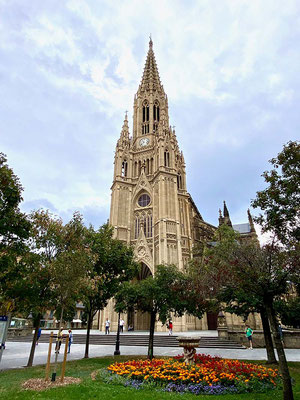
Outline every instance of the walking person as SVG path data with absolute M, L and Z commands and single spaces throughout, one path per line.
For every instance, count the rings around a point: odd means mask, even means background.
M 105 322 L 105 334 L 109 334 L 110 332 L 110 322 L 108 318 L 107 318 Z
M 41 327 L 40 329 L 39 327 L 38 331 L 36 343 L 37 346 L 38 344 L 38 342 L 40 338 L 42 331 Z
M 125 322 L 122 317 L 120 320 L 120 332 L 123 333 Z
M 63 338 L 63 327 L 61 327 L 57 334 L 56 344 L 56 348 L 55 352 L 58 353 L 59 353 L 59 352 Z
M 172 335 L 173 333 L 173 325 L 172 320 L 169 320 L 168 328 L 169 330 L 169 335 Z
M 283 333 L 283 330 L 281 324 L 279 324 L 278 327 L 278 331 L 281 342 L 284 347 Z
M 253 350 L 253 338 L 252 340 L 253 330 L 248 326 L 250 325 L 246 325 L 246 328 L 245 333 L 247 338 L 249 342 L 249 349 Z
M 71 329 L 69 329 L 68 334 L 69 338 L 68 347 L 68 353 L 70 353 L 71 344 L 73 343 L 73 334 Z

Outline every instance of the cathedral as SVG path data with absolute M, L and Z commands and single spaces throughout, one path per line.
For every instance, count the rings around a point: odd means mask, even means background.
M 168 109 L 168 98 L 161 83 L 153 49 L 153 43 L 150 39 L 148 52 L 141 82 L 134 97 L 132 136 L 130 135 L 128 121 L 126 113 L 120 136 L 116 146 L 109 222 L 114 228 L 115 237 L 133 247 L 136 259 L 141 265 L 139 280 L 155 274 L 155 266 L 159 264 L 175 264 L 180 270 L 191 259 L 194 247 L 201 242 L 206 242 L 212 239 L 216 227 L 204 221 L 186 186 L 186 174 L 184 156 L 179 147 L 175 131 L 170 125 Z M 174 331 L 215 328 L 216 317 L 213 323 L 207 315 L 201 320 L 191 316 L 173 319 Z M 145 330 L 149 328 L 149 315 L 130 312 L 124 319 L 127 325 L 133 325 L 135 330 Z M 117 317 L 113 310 L 113 300 L 99 317 L 98 327 L 102 328 L 106 317 L 110 319 L 113 331 L 117 324 Z M 256 235 L 250 212 L 249 223 L 232 227 L 244 235 Z M 220 212 L 219 223 L 232 225 L 225 202 L 224 211 Z M 165 330 L 158 322 L 155 330 Z

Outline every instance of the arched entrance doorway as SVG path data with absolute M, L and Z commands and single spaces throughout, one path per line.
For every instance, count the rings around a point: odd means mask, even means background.
M 143 313 L 139 311 L 129 310 L 128 313 L 128 326 L 132 326 L 134 330 L 144 330 L 148 331 L 150 326 L 150 314 L 148 313 Z M 145 264 L 146 263 L 141 262 L 141 267 L 138 274 L 137 279 L 139 281 L 140 281 L 147 278 L 152 275 L 150 268 Z
M 208 330 L 217 330 L 218 313 L 210 312 L 207 313 L 207 318 Z

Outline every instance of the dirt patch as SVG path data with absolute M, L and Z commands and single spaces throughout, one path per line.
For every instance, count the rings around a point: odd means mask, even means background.
M 99 370 L 96 370 L 92 372 L 91 374 L 91 378 L 94 382 L 95 381 L 97 376 L 99 372 Z
M 41 391 L 52 388 L 56 387 L 65 386 L 71 384 L 78 384 L 82 381 L 81 380 L 80 378 L 69 377 L 65 377 L 63 382 L 61 382 L 59 376 L 55 382 L 51 382 L 50 378 L 47 382 L 44 378 L 33 378 L 26 381 L 22 384 L 22 388 L 26 390 L 30 390 Z

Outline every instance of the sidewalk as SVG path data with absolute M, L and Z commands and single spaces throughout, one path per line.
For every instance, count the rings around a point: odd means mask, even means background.
M 2 361 L 0 365 L 0 370 L 15 368 L 21 368 L 26 366 L 31 346 L 31 343 L 21 342 L 7 342 L 3 355 Z M 257 360 L 266 360 L 266 349 L 241 350 L 235 349 L 211 349 L 199 348 L 196 353 L 205 353 L 213 356 L 215 355 L 226 358 Z M 113 356 L 115 348 L 115 346 L 89 345 L 89 352 L 90 358 L 94 357 Z M 48 348 L 48 343 L 40 343 L 36 348 L 34 360 L 34 365 L 46 364 Z M 183 353 L 182 348 L 154 347 L 154 356 L 174 356 Z M 142 347 L 124 346 L 120 348 L 121 355 L 147 355 L 147 347 Z M 83 358 L 85 349 L 85 344 L 73 344 L 71 347 L 71 352 L 68 356 L 68 360 L 77 360 Z M 300 349 L 286 349 L 286 356 L 288 361 L 296 361 L 300 362 Z M 60 363 L 63 358 L 64 346 L 62 346 L 58 359 Z M 51 362 L 54 362 L 54 351 Z

